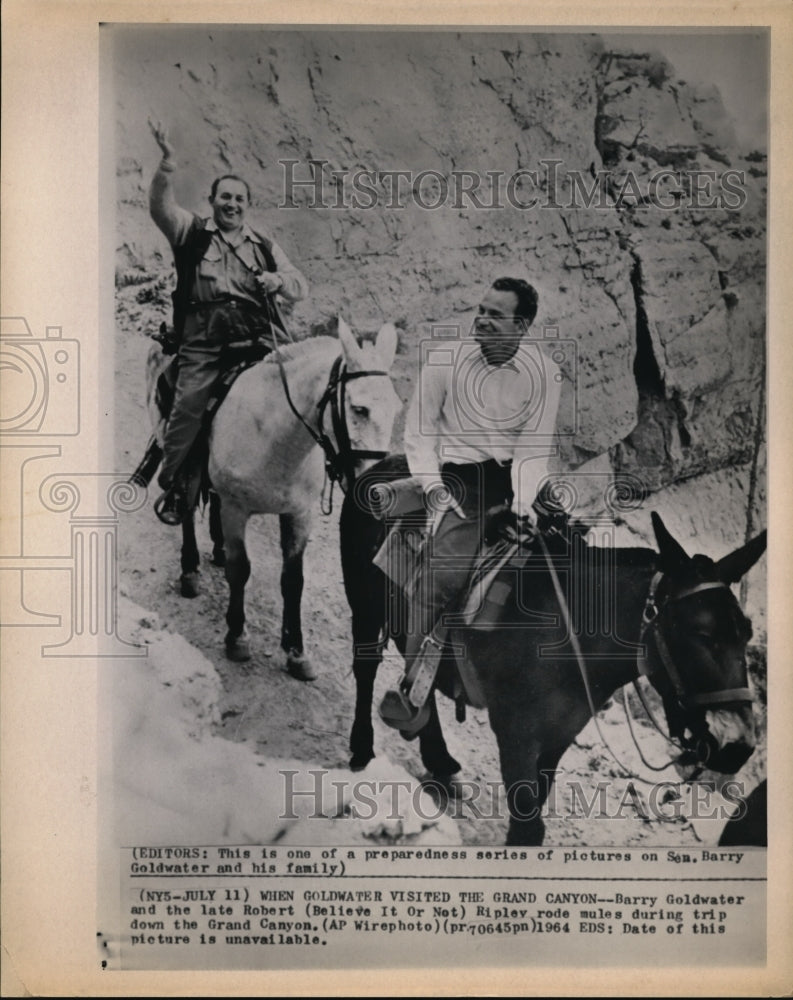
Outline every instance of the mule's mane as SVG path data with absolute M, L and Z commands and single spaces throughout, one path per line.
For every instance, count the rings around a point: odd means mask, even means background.
M 332 345 L 338 354 L 341 350 L 341 344 L 338 339 L 325 335 L 320 335 L 279 346 L 277 352 L 285 363 L 304 357 L 321 349 L 329 349 Z M 265 357 L 265 363 L 273 364 L 277 363 L 275 350 Z

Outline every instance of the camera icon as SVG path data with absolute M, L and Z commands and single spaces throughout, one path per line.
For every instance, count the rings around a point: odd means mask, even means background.
M 577 342 L 559 337 L 558 326 L 548 326 L 524 333 L 517 351 L 505 364 L 488 364 L 475 337 L 477 317 L 468 332 L 457 324 L 433 324 L 429 337 L 420 342 L 420 365 L 426 376 L 419 379 L 419 427 L 422 434 L 437 436 L 438 382 L 445 384 L 445 406 L 451 404 L 456 434 L 462 434 L 474 444 L 488 444 L 494 435 L 534 435 L 537 439 L 576 433 Z M 559 401 L 554 426 L 549 425 L 548 405 L 556 406 Z
M 47 327 L 45 340 L 34 337 L 26 320 L 21 317 L 2 317 L 0 321 L 0 435 L 72 436 L 79 433 L 79 344 L 77 340 L 62 338 L 62 327 Z

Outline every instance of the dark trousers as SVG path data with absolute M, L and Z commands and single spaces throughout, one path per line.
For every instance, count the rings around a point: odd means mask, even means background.
M 212 306 L 195 308 L 188 312 L 178 354 L 178 372 L 172 409 L 167 424 L 163 442 L 164 456 L 158 482 L 163 489 L 170 488 L 183 465 L 201 428 L 204 413 L 216 380 L 231 363 L 229 345 L 263 340 L 272 346 L 272 335 L 270 323 L 257 308 L 232 301 Z
M 482 544 L 486 512 L 496 505 L 512 502 L 511 463 L 501 465 L 493 459 L 485 462 L 460 465 L 449 463 L 442 466 L 441 473 L 444 484 L 462 508 L 465 519 L 451 509 L 444 514 L 434 534 L 425 544 L 414 588 L 405 653 L 406 666 L 411 666 L 424 640 L 437 624 L 443 627 L 444 619 L 458 610 L 456 606 L 464 591 L 476 556 Z

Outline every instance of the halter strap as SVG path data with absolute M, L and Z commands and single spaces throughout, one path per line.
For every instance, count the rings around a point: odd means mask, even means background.
M 640 637 L 642 641 L 648 633 L 653 637 L 658 656 L 682 708 L 699 707 L 736 702 L 750 703 L 754 701 L 754 695 L 748 687 L 743 687 L 691 694 L 687 693 L 660 626 L 660 619 L 664 610 L 673 604 L 702 592 L 715 589 L 729 589 L 728 585 L 720 581 L 703 582 L 687 589 L 665 600 L 660 608 L 657 603 L 656 595 L 663 573 L 657 571 L 652 578 L 642 617 L 643 622 Z M 638 654 L 638 670 L 640 675 L 649 677 L 652 673 L 647 656 Z
M 382 370 L 365 370 L 348 372 L 344 366 L 343 358 L 340 354 L 334 361 L 325 390 L 317 405 L 318 415 L 318 430 L 314 429 L 295 406 L 290 392 L 283 359 L 277 347 L 274 351 L 286 398 L 291 410 L 323 452 L 325 457 L 326 484 L 330 481 L 330 494 L 326 505 L 323 498 L 322 507 L 323 513 L 329 514 L 332 510 L 332 485 L 338 482 L 344 492 L 345 473 L 350 481 L 353 477 L 354 459 L 381 459 L 387 456 L 387 451 L 356 449 L 351 447 L 346 420 L 344 385 L 349 381 L 363 377 L 380 376 L 389 377 L 389 372 Z M 334 448 L 333 442 L 324 429 L 324 414 L 329 402 L 331 406 L 332 425 L 338 449 Z
M 646 627 L 655 619 L 662 608 L 701 592 L 713 589 L 729 589 L 726 584 L 720 581 L 703 582 L 687 589 L 672 597 L 665 599 L 663 606 L 659 610 L 656 599 L 657 588 L 665 575 L 658 570 L 652 577 L 643 613 L 643 621 Z
M 339 356 L 332 367 L 327 387 L 317 406 L 318 410 L 320 433 L 327 445 L 323 447 L 326 457 L 326 468 L 331 481 L 337 481 L 344 491 L 343 477 L 346 473 L 349 482 L 353 479 L 354 459 L 373 459 L 378 460 L 386 457 L 387 452 L 382 450 L 360 449 L 352 449 L 347 426 L 345 400 L 345 387 L 347 382 L 363 377 L 390 376 L 387 371 L 374 369 L 348 372 L 344 364 L 343 357 Z M 323 431 L 325 409 L 329 403 L 331 407 L 331 423 L 338 450 L 334 451 L 332 441 Z
M 347 373 L 341 354 L 334 362 L 325 391 L 318 404 L 318 432 L 313 428 L 294 405 L 289 388 L 283 359 L 276 344 L 274 351 L 287 401 L 292 411 L 324 453 L 325 461 L 326 484 L 330 481 L 330 494 L 326 509 L 324 501 L 325 487 L 321 501 L 322 512 L 328 514 L 332 511 L 332 492 L 334 483 L 338 482 L 344 491 L 343 479 L 345 471 L 352 480 L 352 464 L 350 458 L 368 459 L 381 459 L 387 456 L 387 451 L 351 449 L 344 406 L 344 387 L 346 382 L 357 378 L 373 376 L 389 376 L 389 372 L 382 370 L 366 370 Z M 287 335 L 291 341 L 295 342 L 277 306 L 274 296 L 268 294 L 265 299 L 265 307 L 271 322 L 276 323 Z M 332 440 L 324 430 L 323 423 L 324 411 L 330 400 L 332 407 L 332 422 L 339 450 L 335 452 Z

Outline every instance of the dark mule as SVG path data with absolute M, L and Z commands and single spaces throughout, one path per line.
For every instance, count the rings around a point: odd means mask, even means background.
M 743 576 L 765 550 L 765 533 L 716 563 L 702 554 L 690 558 L 653 512 L 652 519 L 659 550 L 587 546 L 579 533 L 549 539 L 550 559 L 565 597 L 572 628 L 568 628 L 545 556 L 537 550 L 519 572 L 502 620 L 505 626 L 495 630 L 455 629 L 451 640 L 464 643 L 482 689 L 497 743 L 510 814 L 508 844 L 542 844 L 544 827 L 540 813 L 562 755 L 593 714 L 601 709 L 617 689 L 645 673 L 663 701 L 668 730 L 684 762 L 705 764 L 714 771 L 734 774 L 752 753 L 755 735 L 744 651 L 752 630 L 729 586 Z M 343 505 L 340 526 L 341 555 L 346 590 L 352 613 L 353 669 L 357 687 L 356 711 L 350 739 L 351 768 L 363 768 L 374 755 L 371 718 L 373 687 L 384 635 L 403 650 L 405 613 L 400 594 L 372 561 L 387 527 L 373 515 L 366 486 L 403 477 L 407 472 L 403 456 L 392 456 L 369 471 Z M 429 771 L 442 782 L 461 769 L 445 746 L 433 692 L 430 696 L 430 719 L 419 735 L 421 759 Z M 588 696 L 571 635 L 576 636 L 588 680 Z
M 187 515 L 182 523 L 182 543 L 180 557 L 181 570 L 180 591 L 183 597 L 192 598 L 197 596 L 200 592 L 199 582 L 200 558 L 195 527 L 195 510 Z M 213 545 L 212 556 L 212 563 L 217 566 L 225 566 L 225 554 L 220 509 L 220 499 L 214 490 L 210 490 L 208 506 L 209 510 L 209 533 Z

